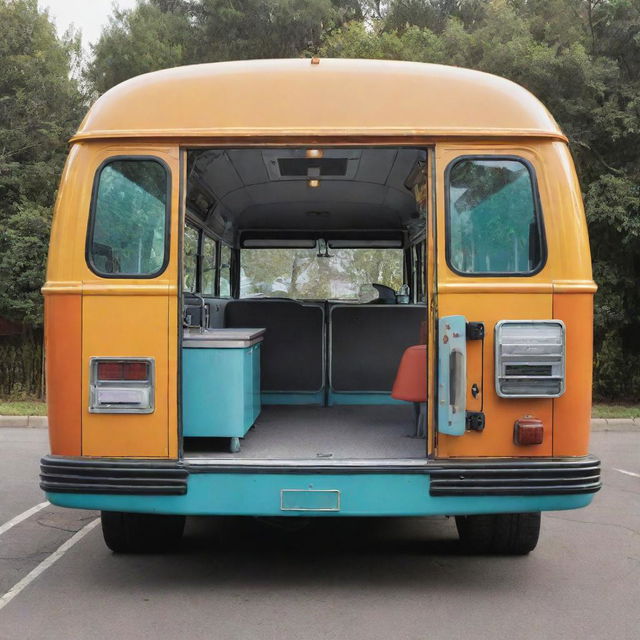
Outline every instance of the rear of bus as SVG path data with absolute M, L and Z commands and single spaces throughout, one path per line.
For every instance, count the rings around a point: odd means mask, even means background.
M 576 176 L 564 136 L 543 106 L 521 87 L 487 74 L 437 65 L 344 60 L 286 60 L 200 65 L 147 74 L 112 89 L 95 103 L 73 140 L 56 207 L 44 296 L 51 454 L 42 459 L 41 485 L 54 505 L 101 510 L 105 541 L 114 551 L 162 550 L 178 543 L 187 515 L 274 516 L 455 516 L 462 542 L 477 552 L 528 553 L 537 543 L 541 511 L 585 507 L 600 486 L 599 461 L 588 453 L 591 401 L 593 283 L 585 221 Z

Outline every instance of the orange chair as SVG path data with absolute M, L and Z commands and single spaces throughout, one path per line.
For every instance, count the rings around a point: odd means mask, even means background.
M 426 433 L 423 417 L 422 407 L 426 406 L 427 396 L 427 358 L 426 345 L 414 345 L 406 349 L 401 359 L 392 390 L 391 396 L 396 399 L 414 403 L 416 419 L 416 437 L 424 437 Z

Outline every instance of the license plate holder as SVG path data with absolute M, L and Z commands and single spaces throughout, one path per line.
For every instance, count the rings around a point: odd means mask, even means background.
M 340 490 L 305 489 L 281 489 L 280 496 L 280 507 L 281 511 L 310 512 L 340 512 L 341 493 Z

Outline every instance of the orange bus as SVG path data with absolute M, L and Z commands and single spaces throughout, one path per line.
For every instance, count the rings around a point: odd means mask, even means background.
M 544 106 L 523 88 L 505 79 L 466 69 L 418 63 L 313 58 L 203 64 L 150 73 L 119 84 L 96 100 L 72 140 L 55 211 L 44 296 L 51 453 L 41 463 L 41 485 L 52 504 L 101 511 L 106 545 L 119 552 L 165 549 L 179 542 L 187 515 L 318 516 L 455 516 L 462 543 L 476 552 L 525 554 L 537 545 L 541 511 L 585 507 L 600 487 L 599 461 L 588 453 L 591 399 L 593 280 L 581 194 L 566 138 Z

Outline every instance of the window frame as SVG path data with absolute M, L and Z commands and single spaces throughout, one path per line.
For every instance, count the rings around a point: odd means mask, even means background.
M 234 265 L 236 262 L 234 255 L 234 249 L 232 246 L 221 241 L 218 241 L 219 245 L 217 255 L 216 285 L 216 297 L 223 299 L 239 299 L 239 284 L 238 287 L 238 296 L 234 295 L 235 282 L 234 281 Z M 221 291 L 222 261 L 222 254 L 225 247 L 229 250 L 229 269 L 228 267 L 229 276 L 228 280 L 229 284 L 229 292 L 227 295 L 223 295 Z
M 447 266 L 456 275 L 469 278 L 486 277 L 500 278 L 505 277 L 531 277 L 542 271 L 546 265 L 548 256 L 544 221 L 536 171 L 532 163 L 524 157 L 513 154 L 465 154 L 454 158 L 446 166 L 444 175 L 445 217 L 445 258 Z M 534 269 L 527 271 L 507 272 L 491 271 L 463 272 L 453 266 L 451 260 L 451 214 L 450 191 L 450 174 L 457 164 L 470 160 L 507 161 L 519 162 L 528 170 L 532 192 L 532 199 L 534 207 L 534 214 L 538 229 L 540 257 L 538 265 Z
M 127 155 L 110 156 L 102 161 L 94 173 L 85 245 L 85 261 L 90 271 L 100 278 L 111 279 L 155 279 L 164 273 L 170 261 L 170 250 L 171 230 L 170 225 L 171 211 L 172 173 L 170 167 L 162 158 L 152 155 Z M 157 271 L 147 274 L 116 273 L 105 273 L 99 270 L 93 262 L 91 248 L 93 244 L 93 236 L 95 227 L 97 199 L 102 172 L 108 165 L 119 161 L 151 161 L 157 163 L 164 169 L 166 181 L 164 252 L 163 262 Z
M 183 231 L 182 254 L 182 290 L 184 294 L 191 294 L 195 293 L 201 296 L 201 248 L 203 241 L 203 231 L 201 227 L 195 225 L 189 219 L 184 223 Z M 187 227 L 192 229 L 197 233 L 196 251 L 195 256 L 196 260 L 195 265 L 195 291 L 191 292 L 184 288 L 184 278 L 186 270 L 185 249 L 185 242 L 184 238 Z
M 217 292 L 219 288 L 218 275 L 219 270 L 218 266 L 219 262 L 218 258 L 220 241 L 212 235 L 206 233 L 204 229 L 200 229 L 199 249 L 200 267 L 200 272 L 199 276 L 200 284 L 199 292 L 201 296 L 217 297 Z M 214 249 L 213 274 L 213 291 L 208 293 L 203 292 L 204 271 L 205 271 L 204 267 L 205 251 L 204 253 L 205 242 L 207 239 L 213 242 Z

